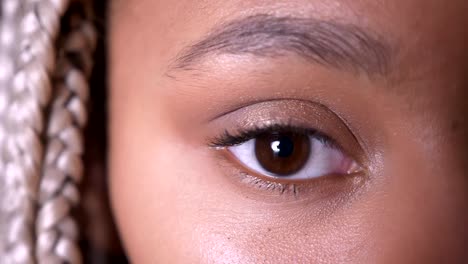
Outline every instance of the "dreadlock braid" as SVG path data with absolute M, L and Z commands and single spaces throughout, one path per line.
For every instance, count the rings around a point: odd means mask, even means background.
M 1 0 L 0 47 L 0 195 L 0 263 L 81 263 L 80 255 L 76 242 L 78 233 L 76 224 L 71 215 L 71 210 L 79 201 L 78 184 L 82 175 L 81 155 L 83 151 L 82 146 L 81 130 L 86 122 L 85 103 L 87 99 L 87 81 L 92 65 L 91 55 L 96 37 L 92 26 L 86 21 L 88 14 L 81 9 L 78 15 L 69 14 L 66 33 L 58 41 L 59 53 L 55 52 L 56 36 L 60 29 L 60 19 L 69 5 L 69 0 Z

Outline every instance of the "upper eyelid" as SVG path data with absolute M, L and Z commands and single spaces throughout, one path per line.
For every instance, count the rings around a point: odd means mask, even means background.
M 226 129 L 223 135 L 218 138 L 218 145 L 222 144 L 222 138 L 228 138 L 235 139 L 233 138 L 239 139 L 239 144 L 255 137 L 263 133 L 271 132 L 276 131 L 280 132 L 283 131 L 292 131 L 300 133 L 306 133 L 308 134 L 317 133 L 317 131 L 312 129 L 302 128 L 303 127 L 294 126 L 288 123 L 289 124 L 276 124 L 268 126 L 258 126 L 242 130 L 243 129 L 238 129 L 234 132 L 227 131 Z
M 230 132 L 227 130 L 224 131 L 223 135 L 219 136 L 220 137 L 214 139 L 213 142 L 218 142 L 212 145 L 216 146 L 225 145 L 225 146 L 234 145 L 222 140 L 228 138 L 232 139 L 236 139 L 239 143 L 238 144 L 242 143 L 259 135 L 263 133 L 272 132 L 280 132 L 285 131 L 291 132 L 291 131 L 300 133 L 309 134 L 314 134 L 318 132 L 314 129 L 310 129 L 292 125 L 289 123 L 285 124 L 281 124 L 277 123 L 277 124 L 262 126 L 257 126 L 252 128 L 244 129 L 238 129 L 234 132 Z
M 306 99 L 265 98 L 262 100 L 246 102 L 239 106 L 234 108 L 226 107 L 228 110 L 216 116 L 219 116 L 206 124 L 211 136 L 205 137 L 205 146 L 217 148 L 220 144 L 217 145 L 212 143 L 227 143 L 219 138 L 225 135 L 226 130 L 235 136 L 240 131 L 271 126 L 273 124 L 287 125 L 300 128 L 318 132 L 332 139 L 333 145 L 354 159 L 365 168 L 373 158 L 368 155 L 368 151 L 364 151 L 360 141 L 353 132 L 348 122 L 324 104 Z M 213 133 L 213 131 L 220 131 L 217 133 Z
M 285 101 L 294 101 L 299 103 L 308 104 L 312 104 L 326 111 L 331 111 L 328 107 L 320 102 L 315 101 L 313 102 L 309 100 L 303 99 L 284 97 L 283 98 L 279 98 L 263 99 L 253 100 L 229 107 L 229 109 L 220 113 L 215 116 L 208 119 L 207 122 L 211 122 L 235 112 L 240 110 L 244 108 L 259 104 L 268 103 L 275 103 Z M 342 118 L 338 116 L 340 119 Z M 288 122 L 291 121 L 290 119 Z

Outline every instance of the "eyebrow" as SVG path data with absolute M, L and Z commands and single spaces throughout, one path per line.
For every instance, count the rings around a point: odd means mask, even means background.
M 176 58 L 171 68 L 186 70 L 192 70 L 195 65 L 208 56 L 224 54 L 241 55 L 248 54 L 261 57 L 272 58 L 294 54 L 306 59 L 310 62 L 355 73 L 364 72 L 371 76 L 378 75 L 386 75 L 390 69 L 390 61 L 392 50 L 389 44 L 376 34 L 352 24 L 344 24 L 334 21 L 327 21 L 310 18 L 284 17 L 279 17 L 271 15 L 259 14 L 233 21 L 215 28 L 207 37 L 185 48 Z

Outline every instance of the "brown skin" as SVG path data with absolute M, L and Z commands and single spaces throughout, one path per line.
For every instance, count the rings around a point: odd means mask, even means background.
M 303 0 L 167 1 L 117 1 L 111 9 L 110 34 L 110 164 L 111 198 L 116 219 L 128 254 L 133 263 L 463 263 L 468 261 L 468 167 L 466 161 L 468 157 L 467 87 L 468 53 L 466 46 L 468 34 L 468 2 L 461 0 L 446 1 L 436 0 L 343 0 L 339 1 Z M 357 25 L 384 37 L 392 48 L 390 71 L 383 76 L 373 77 L 308 62 L 291 54 L 276 58 L 259 58 L 249 55 L 216 54 L 204 57 L 190 70 L 170 70 L 174 60 L 186 47 L 204 38 L 217 25 L 251 15 L 272 13 L 277 16 L 298 16 Z M 210 148 L 208 142 L 224 132 L 271 119 L 288 122 L 292 117 L 302 125 L 324 130 L 343 147 L 345 153 L 358 162 L 364 170 L 354 175 L 331 175 L 298 183 L 298 195 L 259 188 L 242 180 L 247 170 L 223 151 Z M 318 102 L 329 110 L 317 107 Z

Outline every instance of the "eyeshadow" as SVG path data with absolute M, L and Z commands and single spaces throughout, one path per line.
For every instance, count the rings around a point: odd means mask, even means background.
M 349 155 L 359 163 L 365 165 L 368 158 L 354 135 L 342 120 L 337 115 L 324 105 L 304 100 L 289 100 L 274 100 L 256 103 L 229 112 L 211 121 L 209 125 L 211 131 L 219 131 L 217 135 L 230 131 L 234 133 L 237 131 L 248 131 L 255 128 L 268 127 L 276 125 L 283 125 L 287 124 L 294 127 L 298 127 L 319 133 L 330 138 L 332 142 L 342 149 L 345 153 Z

